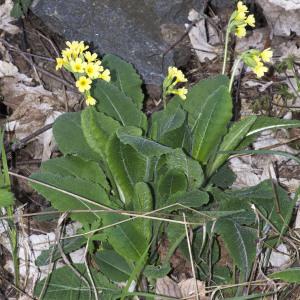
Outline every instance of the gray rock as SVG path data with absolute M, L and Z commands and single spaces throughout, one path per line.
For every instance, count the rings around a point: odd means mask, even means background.
M 201 11 L 204 0 L 50 0 L 35 0 L 32 6 L 32 11 L 39 17 L 54 31 L 60 34 L 69 40 L 82 40 L 93 43 L 97 52 L 101 54 L 108 53 L 112 53 L 134 64 L 136 68 L 142 76 L 146 83 L 153 84 L 160 84 L 164 76 L 162 70 L 162 54 L 168 47 L 167 41 L 163 38 L 161 29 L 164 24 L 176 24 L 181 25 L 184 29 L 184 24 L 187 20 L 188 13 L 191 8 Z M 173 51 L 166 56 L 165 65 L 174 65 Z

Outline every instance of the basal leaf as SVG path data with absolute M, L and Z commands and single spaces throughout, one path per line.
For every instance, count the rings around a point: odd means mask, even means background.
M 52 245 L 49 250 L 43 250 L 40 255 L 39 255 L 35 261 L 36 266 L 43 266 L 48 265 L 52 262 L 54 262 L 61 258 L 61 253 L 57 247 L 55 244 L 55 248 L 54 250 Z M 66 239 L 61 241 L 61 245 L 63 250 L 63 253 L 67 255 L 72 252 L 81 248 L 87 241 L 88 240 L 84 237 L 81 236 L 70 239 Z
M 211 183 L 215 184 L 214 185 L 223 189 L 225 189 L 229 187 L 233 184 L 236 179 L 236 175 L 228 165 L 229 164 L 225 164 L 215 172 L 211 178 Z
M 198 104 L 199 108 L 194 113 L 190 112 L 189 117 L 193 116 L 192 136 L 193 141 L 192 148 L 192 156 L 202 163 L 206 163 L 215 147 L 220 141 L 227 130 L 227 126 L 232 116 L 232 101 L 227 87 L 221 86 L 206 98 L 198 98 Z
M 142 84 L 142 80 L 134 68 L 131 64 L 126 62 L 120 58 L 112 54 L 108 54 L 103 57 L 102 63 L 105 67 L 109 69 L 111 73 L 111 83 L 118 87 L 124 94 L 131 98 L 139 110 L 142 109 L 144 97 L 143 92 L 141 88 Z
M 215 228 L 215 232 L 221 235 L 227 249 L 234 262 L 238 267 L 241 271 L 243 275 L 243 280 L 247 280 L 247 279 L 250 274 L 252 267 L 253 262 L 255 258 L 256 252 L 256 234 L 254 230 L 240 225 L 229 219 L 221 219 L 216 222 Z
M 137 223 L 133 220 L 128 219 L 128 217 L 122 216 L 115 214 L 105 214 L 103 218 L 105 225 L 117 224 L 117 225 L 104 230 L 107 235 L 108 241 L 117 253 L 129 261 L 138 261 L 141 256 L 143 255 L 145 250 L 148 246 L 148 242 L 146 236 L 145 238 L 138 228 L 139 223 Z M 131 220 L 126 222 L 120 224 L 119 223 L 126 220 Z
M 154 207 L 154 203 L 151 191 L 149 187 L 146 183 L 140 182 L 135 185 L 134 190 L 134 196 L 133 207 L 135 211 L 142 213 L 144 213 L 152 211 Z M 152 221 L 148 219 L 138 218 L 135 222 L 137 228 L 141 231 L 142 235 L 146 238 L 149 243 L 152 235 Z
M 96 106 L 98 110 L 113 118 L 118 121 L 121 125 L 126 126 L 133 126 L 141 128 L 146 129 L 147 124 L 146 117 L 136 106 L 128 96 L 127 96 L 115 86 L 106 82 L 102 80 L 97 80 L 92 91 L 92 95 L 99 100 Z
M 53 133 L 56 141 L 61 152 L 65 154 L 76 154 L 87 160 L 93 160 L 97 161 L 100 158 L 98 154 L 90 148 L 84 136 L 81 126 L 81 115 L 80 111 L 75 113 L 66 113 L 57 118 L 54 124 L 53 129 Z
M 45 173 L 36 173 L 31 175 L 31 178 L 42 182 L 63 190 L 88 199 L 91 203 L 79 199 L 74 196 L 67 195 L 61 192 L 45 186 L 36 183 L 32 183 L 32 185 L 36 191 L 42 195 L 51 202 L 52 206 L 58 210 L 68 212 L 74 210 L 90 210 L 101 209 L 101 207 L 97 204 L 114 207 L 114 204 L 110 202 L 105 190 L 98 184 L 80 178 L 80 173 L 77 177 L 71 176 L 61 176 L 58 174 L 43 172 Z M 91 223 L 101 217 L 98 214 L 93 212 L 87 212 L 85 213 L 71 213 L 70 216 L 74 219 L 84 223 Z
M 117 131 L 117 135 L 120 140 L 123 144 L 132 146 L 135 150 L 147 157 L 151 157 L 154 156 L 158 157 L 166 153 L 169 153 L 173 151 L 173 149 L 162 145 L 152 140 L 142 137 L 138 135 L 137 136 L 138 132 L 135 132 L 137 134 L 133 134 L 134 132 L 129 128 L 121 128 Z
M 183 192 L 187 190 L 188 185 L 186 177 L 183 172 L 175 169 L 171 169 L 161 176 L 158 182 L 158 186 L 157 190 L 162 202 L 160 203 L 163 205 L 166 203 L 169 198 L 170 197 L 178 192 Z
M 300 281 L 300 269 L 299 267 L 295 267 L 293 268 L 289 268 L 282 271 L 276 272 L 269 275 L 267 276 L 273 279 L 279 279 L 285 282 L 292 283 L 299 283 Z
M 203 171 L 199 162 L 189 157 L 180 149 L 175 149 L 174 151 L 166 156 L 166 162 L 168 166 L 169 169 L 175 169 L 183 171 L 187 178 L 189 183 L 189 189 L 199 188 L 202 184 L 204 180 L 204 176 Z
M 89 277 L 86 273 L 86 267 L 82 264 L 73 265 L 77 270 L 81 276 L 80 277 L 76 274 L 67 266 L 57 269 L 51 273 L 43 299 L 47 300 L 60 299 L 64 300 L 67 299 L 86 300 L 88 299 L 95 300 L 92 286 L 89 281 Z M 105 299 L 110 300 L 115 299 L 111 296 L 121 292 L 117 287 L 117 286 L 113 284 L 105 277 L 99 272 L 92 270 L 92 276 L 96 287 L 97 287 L 99 299 L 102 295 Z M 44 280 L 39 281 L 35 287 L 34 294 L 37 298 L 39 296 L 43 288 L 46 279 L 42 279 Z
M 228 151 L 235 150 L 236 148 L 244 138 L 256 120 L 258 118 L 255 116 L 251 116 L 245 118 L 238 122 L 235 122 L 231 128 L 230 128 L 228 133 L 225 135 L 223 140 L 219 148 L 219 151 Z M 213 162 L 208 165 L 207 176 L 209 177 L 227 160 L 230 155 L 231 154 L 221 153 L 217 153 L 215 159 L 214 157 Z
M 153 113 L 151 117 L 151 130 L 150 135 L 152 139 L 164 145 L 174 148 L 184 148 L 188 152 L 190 151 L 191 141 L 191 134 L 186 121 L 186 112 L 182 108 L 182 104 L 174 99 L 169 102 L 167 106 L 164 110 Z
M 106 151 L 107 155 L 107 161 L 108 165 L 117 185 L 118 189 L 121 199 L 126 205 L 130 205 L 132 201 L 134 187 L 136 183 L 144 180 L 144 177 L 148 175 L 150 166 L 147 159 L 142 155 L 138 153 L 135 149 L 128 145 L 122 144 L 116 135 L 109 140 Z
M 184 192 L 179 192 L 175 194 L 172 195 L 169 199 L 166 205 L 166 206 L 169 205 L 177 203 L 181 204 L 187 207 L 191 207 L 198 208 L 202 206 L 207 204 L 209 201 L 209 196 L 206 192 L 198 190 L 192 190 L 194 191 Z
M 97 112 L 93 107 L 84 109 L 82 112 L 81 117 L 82 130 L 85 138 L 89 146 L 96 152 L 104 159 L 105 157 L 105 150 L 110 136 L 115 133 L 117 129 L 121 126 L 119 122 L 101 112 Z
M 77 156 L 67 156 L 63 157 L 56 158 L 43 162 L 41 167 L 41 171 L 56 174 L 62 176 L 75 176 L 75 177 L 79 176 L 83 179 L 100 185 L 107 190 L 110 188 L 105 175 L 98 163 L 92 161 L 88 161 L 81 158 Z
M 298 120 L 290 120 L 282 119 L 271 117 L 263 116 L 259 116 L 247 134 L 247 136 L 251 136 L 251 135 L 259 133 L 266 130 L 274 130 L 282 128 L 287 128 L 300 127 L 300 121 Z
M 99 267 L 101 272 L 108 278 L 113 281 L 120 282 L 126 281 L 130 276 L 132 269 L 123 257 L 116 253 L 115 251 L 111 250 L 102 250 L 98 252 L 97 252 L 94 258 Z

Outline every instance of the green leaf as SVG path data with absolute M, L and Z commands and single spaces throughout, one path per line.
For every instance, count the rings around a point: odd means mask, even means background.
M 227 87 L 221 86 L 206 98 L 198 98 L 198 109 L 192 113 L 191 111 L 189 115 L 192 115 L 194 122 L 192 128 L 193 143 L 192 150 L 192 157 L 203 163 L 206 163 L 212 152 L 227 130 L 227 126 L 232 116 L 232 101 Z
M 119 122 L 101 112 L 97 112 L 93 107 L 84 109 L 81 114 L 81 119 L 82 129 L 84 136 L 89 146 L 96 152 L 104 159 L 106 146 L 108 142 L 110 136 L 115 133 L 120 126 Z
M 215 232 L 221 235 L 227 249 L 235 264 L 236 264 L 243 274 L 243 280 L 247 280 L 247 279 L 250 274 L 252 267 L 253 262 L 255 258 L 256 252 L 256 234 L 254 230 L 242 226 L 229 219 L 221 219 L 216 222 L 215 228 Z
M 166 162 L 168 166 L 169 169 L 175 169 L 183 171 L 187 178 L 189 183 L 189 188 L 191 189 L 198 188 L 203 184 L 204 180 L 204 176 L 203 171 L 199 162 L 189 157 L 180 149 L 176 149 L 171 153 L 166 156 Z
M 271 117 L 263 116 L 259 116 L 251 128 L 247 135 L 248 136 L 259 133 L 266 130 L 271 130 L 283 128 L 287 128 L 300 127 L 300 121 L 296 120 L 290 120 L 282 119 Z
M 160 196 L 161 200 L 161 205 L 167 203 L 169 197 L 177 193 L 178 192 L 184 192 L 186 191 L 188 186 L 186 177 L 181 171 L 174 169 L 175 170 L 170 169 L 172 170 L 167 171 L 167 173 L 161 176 L 158 182 L 158 192 Z
M 132 201 L 134 185 L 139 182 L 144 181 L 144 177 L 146 177 L 149 172 L 150 166 L 147 159 L 142 155 L 138 153 L 135 149 L 128 145 L 125 145 L 121 143 L 117 136 L 113 136 L 108 143 L 106 151 L 107 155 L 107 162 L 111 172 L 113 174 L 122 202 L 129 206 Z
M 120 58 L 112 54 L 108 54 L 103 57 L 102 63 L 104 67 L 109 69 L 111 73 L 111 83 L 117 87 L 126 95 L 131 98 L 139 110 L 142 109 L 144 97 L 142 89 L 141 90 L 142 81 L 140 77 L 132 65 L 126 62 Z
M 190 150 L 191 138 L 191 134 L 187 124 L 186 123 L 186 112 L 183 110 L 180 102 L 173 99 L 169 102 L 167 106 L 164 110 L 153 113 L 151 117 L 151 130 L 150 135 L 152 139 L 160 143 L 173 148 L 184 148 L 188 153 Z
M 279 279 L 285 282 L 292 283 L 299 283 L 300 281 L 300 267 L 296 267 L 292 268 L 289 268 L 282 271 L 276 272 L 269 275 L 267 276 L 270 278 L 275 279 Z
M 169 205 L 177 203 L 184 205 L 184 206 L 198 208 L 202 206 L 207 204 L 209 201 L 209 196 L 206 192 L 198 190 L 192 190 L 194 191 L 184 192 L 179 192 L 171 196 L 168 201 L 166 205 Z
M 67 195 L 64 193 L 36 183 L 32 183 L 33 188 L 51 202 L 52 206 L 58 210 L 68 212 L 74 210 L 90 210 L 101 209 L 101 205 L 110 206 L 115 206 L 110 201 L 104 189 L 98 184 L 80 178 L 80 173 L 77 177 L 71 176 L 61 176 L 57 174 L 43 172 L 45 173 L 35 173 L 31 175 L 31 178 L 79 196 L 86 198 L 92 202 L 87 202 L 77 198 L 76 196 Z M 74 219 L 84 223 L 91 223 L 101 217 L 98 214 L 93 212 L 87 212 L 85 213 L 71 213 L 71 217 Z
M 147 265 L 144 270 L 143 274 L 148 278 L 156 279 L 161 278 L 166 276 L 171 272 L 172 268 L 171 268 L 169 263 L 167 263 L 165 264 L 156 266 L 154 265 Z
M 58 117 L 55 122 L 53 128 L 53 133 L 56 141 L 61 152 L 65 154 L 76 154 L 87 160 L 92 160 L 99 161 L 99 155 L 90 148 L 84 136 L 81 126 L 81 115 L 80 111 L 75 113 L 66 113 Z
M 225 135 L 223 140 L 219 148 L 219 151 L 226 151 L 235 150 L 238 145 L 239 145 L 246 135 L 256 120 L 258 118 L 255 116 L 251 116 L 245 118 L 238 122 L 235 122 L 231 128 L 230 128 L 228 133 Z M 221 153 L 217 153 L 217 154 L 212 163 L 208 165 L 207 176 L 209 177 L 229 158 L 230 154 Z
M 117 135 L 120 140 L 123 144 L 132 146 L 136 151 L 144 155 L 144 156 L 151 157 L 155 156 L 158 157 L 164 154 L 169 153 L 173 151 L 173 149 L 159 144 L 149 139 L 140 136 L 138 135 L 142 133 L 136 130 L 132 130 L 135 128 L 121 128 L 117 131 Z
M 21 3 L 17 2 L 15 2 L 12 9 L 10 13 L 12 17 L 17 18 L 17 19 L 21 17 L 23 14 L 23 12 L 22 8 Z
M 36 266 L 44 266 L 56 261 L 61 258 L 61 253 L 57 247 L 57 246 L 52 246 L 47 250 L 43 250 L 40 255 L 39 255 L 35 261 Z M 63 251 L 63 253 L 67 255 L 70 253 L 79 249 L 87 242 L 86 238 L 85 238 L 81 236 L 70 239 L 62 240 L 61 244 Z M 53 247 L 57 248 L 53 250 Z M 52 252 L 54 254 L 51 256 Z
M 101 185 L 104 189 L 109 190 L 110 188 L 105 175 L 98 163 L 92 161 L 88 161 L 81 158 L 77 156 L 68 156 L 64 157 L 55 158 L 44 162 L 41 167 L 41 171 L 56 174 L 62 176 L 73 176 L 77 177 L 80 173 L 80 177 L 85 180 Z
M 15 200 L 14 194 L 12 192 L 5 188 L 0 188 L 0 207 L 8 207 L 14 204 Z
M 60 299 L 73 299 L 80 300 L 95 299 L 92 287 L 89 281 L 89 277 L 86 273 L 86 267 L 82 264 L 74 265 L 74 266 L 82 276 L 80 277 L 76 274 L 67 266 L 57 269 L 51 273 L 43 299 L 47 300 Z M 108 300 L 113 300 L 112 295 L 115 294 L 120 293 L 120 290 L 118 290 L 117 286 L 111 283 L 99 272 L 92 270 L 92 276 L 100 297 L 104 297 Z M 37 298 L 39 296 L 43 288 L 46 279 L 42 279 L 44 280 L 39 281 L 35 287 L 34 294 Z M 88 284 L 87 286 L 86 281 Z
M 95 254 L 94 258 L 96 262 L 99 266 L 102 273 L 108 278 L 113 281 L 115 281 L 120 282 L 125 281 L 130 277 L 132 270 L 132 269 L 123 257 L 119 255 L 114 251 L 110 250 L 103 250 Z
M 234 182 L 236 179 L 236 175 L 228 165 L 229 164 L 226 164 L 224 165 L 216 171 L 216 172 L 211 178 L 211 183 L 215 184 L 214 185 L 223 189 L 230 187 Z
M 129 97 L 128 97 L 112 84 L 107 83 L 102 80 L 97 80 L 92 90 L 92 94 L 95 98 L 99 100 L 96 105 L 97 109 L 102 112 L 118 121 L 121 125 L 126 126 L 133 126 L 141 128 L 146 129 L 147 124 L 146 117 L 136 106 Z
M 144 213 L 152 211 L 154 206 L 152 195 L 151 191 L 149 187 L 146 183 L 140 182 L 135 185 L 134 190 L 134 199 L 133 203 L 134 211 L 141 212 L 139 213 Z M 150 242 L 152 234 L 152 228 L 151 224 L 152 224 L 151 220 L 148 219 L 138 218 L 135 222 L 136 225 L 148 242 Z
M 143 254 L 145 250 L 148 246 L 148 242 L 146 238 L 142 234 L 138 227 L 139 223 L 135 220 L 131 220 L 127 217 L 114 214 L 105 214 L 103 217 L 105 226 L 113 224 L 117 224 L 117 225 L 109 228 L 104 231 L 107 235 L 108 241 L 117 253 L 129 261 L 138 261 Z M 125 223 L 118 224 L 120 221 Z M 130 220 L 125 222 L 124 221 L 126 220 Z

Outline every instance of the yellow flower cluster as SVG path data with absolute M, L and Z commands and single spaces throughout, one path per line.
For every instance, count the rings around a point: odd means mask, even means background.
M 61 52 L 62 57 L 56 58 L 56 71 L 64 67 L 64 68 L 75 75 L 76 81 L 76 86 L 81 93 L 84 93 L 86 100 L 87 105 L 96 105 L 96 100 L 91 96 L 90 92 L 92 81 L 97 79 L 101 79 L 109 82 L 111 78 L 109 70 L 104 68 L 101 64 L 101 60 L 99 60 L 97 54 L 86 51 L 90 46 L 85 45 L 83 41 L 75 41 L 71 42 L 67 41 L 66 44 L 68 47 Z
M 270 62 L 273 55 L 273 51 L 269 48 L 265 49 L 266 50 L 261 51 L 253 49 L 246 52 L 241 57 L 245 64 L 250 67 L 252 71 L 256 74 L 258 78 L 261 78 L 268 71 L 268 67 L 265 66 L 265 62 L 266 63 Z
M 185 87 L 179 88 L 175 88 L 175 86 L 179 83 L 183 83 L 187 82 L 187 80 L 182 71 L 177 69 L 176 67 L 169 67 L 168 70 L 168 74 L 163 83 L 163 92 L 164 96 L 166 96 L 170 94 L 174 94 L 179 96 L 180 98 L 184 100 L 186 99 L 186 95 L 188 91 Z
M 245 6 L 241 0 L 237 4 L 237 8 L 233 13 L 230 20 L 229 26 L 231 30 L 229 31 L 234 31 L 236 36 L 240 38 L 245 37 L 246 35 L 246 26 L 256 27 L 255 26 L 255 19 L 253 14 L 246 15 L 249 11 L 246 5 Z

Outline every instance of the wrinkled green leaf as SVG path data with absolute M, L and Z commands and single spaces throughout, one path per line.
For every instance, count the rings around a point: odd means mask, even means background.
M 150 165 L 147 163 L 147 159 L 130 146 L 121 143 L 117 136 L 113 136 L 108 143 L 106 151 L 107 155 L 107 161 L 108 165 L 117 185 L 118 189 L 122 202 L 129 206 L 132 201 L 134 192 L 133 191 L 135 184 L 144 180 L 144 178 L 149 172 Z
M 149 139 L 147 139 L 138 135 L 139 132 L 137 131 L 134 132 L 133 128 L 121 128 L 117 131 L 117 135 L 120 140 L 123 144 L 132 146 L 134 149 L 145 156 L 150 157 L 154 156 L 158 157 L 166 153 L 169 153 L 173 151 L 173 149 L 162 145 Z
M 120 126 L 119 122 L 104 114 L 96 111 L 93 107 L 84 109 L 81 114 L 81 119 L 82 129 L 84 136 L 89 146 L 103 158 L 105 157 L 105 150 L 110 136 L 115 133 Z
M 169 169 L 175 169 L 183 171 L 187 178 L 189 183 L 189 187 L 190 189 L 199 188 L 203 182 L 204 180 L 204 176 L 203 171 L 199 162 L 189 157 L 180 149 L 176 149 L 171 153 L 166 156 L 166 162 L 167 164 Z
M 116 225 L 105 230 L 109 242 L 116 252 L 127 260 L 132 261 L 138 261 L 143 254 L 145 250 L 148 246 L 148 242 L 146 238 L 142 234 L 138 228 L 139 223 L 134 220 L 130 220 L 120 224 Z M 107 214 L 103 216 L 105 226 L 106 225 L 116 224 L 123 221 L 128 220 L 128 217 L 118 215 L 114 214 Z
M 114 281 L 120 282 L 125 281 L 128 279 L 132 271 L 132 269 L 123 257 L 119 255 L 114 251 L 110 250 L 103 250 L 95 254 L 94 258 L 100 269 L 100 270 L 105 276 Z
M 232 116 L 232 100 L 227 87 L 221 86 L 206 98 L 198 98 L 198 109 L 193 112 L 190 112 L 189 116 L 193 116 L 193 120 L 191 128 L 193 137 L 192 154 L 193 157 L 202 163 L 206 163 L 212 153 L 212 152 L 227 130 L 227 126 Z
M 60 211 L 85 210 L 89 210 L 102 209 L 98 204 L 108 206 L 115 206 L 110 201 L 104 189 L 98 184 L 80 178 L 80 173 L 77 177 L 71 176 L 62 176 L 51 173 L 43 172 L 45 173 L 35 173 L 31 175 L 31 178 L 42 182 L 63 190 L 88 199 L 93 202 L 92 203 L 81 200 L 73 196 L 67 195 L 62 192 L 53 189 L 33 182 L 32 185 L 37 192 L 44 196 L 47 200 L 51 201 L 53 207 Z M 74 219 L 86 223 L 90 223 L 101 217 L 98 214 L 93 212 L 87 212 L 85 213 L 71 213 L 70 216 Z
M 56 141 L 61 152 L 65 154 L 77 154 L 81 157 L 88 160 L 99 160 L 99 155 L 90 148 L 84 136 L 81 126 L 81 115 L 80 111 L 75 113 L 66 113 L 58 117 L 55 122 L 53 126 L 53 133 Z
M 144 96 L 141 88 L 142 84 L 142 81 L 140 77 L 137 73 L 133 66 L 120 58 L 112 54 L 108 54 L 103 57 L 102 63 L 104 67 L 109 69 L 111 73 L 111 83 L 117 87 L 126 95 L 131 98 L 136 105 L 139 110 L 142 110 Z
M 45 266 L 51 263 L 56 261 L 61 258 L 61 253 L 55 244 L 55 248 L 53 251 L 53 246 L 50 247 L 49 250 L 43 250 L 40 255 L 39 255 L 35 261 L 36 266 Z M 64 254 L 67 255 L 70 253 L 79 249 L 87 242 L 86 238 L 85 238 L 81 236 L 70 239 L 62 240 L 61 244 L 63 251 Z
M 67 266 L 58 269 L 52 272 L 44 295 L 43 299 L 47 300 L 60 299 L 73 299 L 80 300 L 95 299 L 92 286 L 89 281 L 89 277 L 86 273 L 86 269 L 83 264 L 73 265 L 79 272 L 83 276 L 80 277 L 76 274 Z M 121 292 L 120 291 L 117 286 L 111 283 L 99 272 L 92 270 L 92 276 L 96 287 L 98 288 L 99 298 L 103 296 L 105 299 L 110 300 L 114 299 L 113 296 Z M 37 298 L 39 296 L 45 282 L 45 278 L 44 280 L 39 281 L 35 287 L 34 294 Z M 82 277 L 85 278 L 85 280 L 82 279 Z M 87 281 L 89 285 L 86 284 Z
M 118 121 L 121 125 L 126 126 L 133 126 L 141 128 L 146 129 L 146 117 L 136 106 L 129 97 L 128 97 L 116 87 L 112 84 L 107 83 L 103 80 L 99 80 L 94 84 L 94 88 L 92 90 L 92 94 L 95 98 L 99 100 L 96 105 L 97 109 L 102 112 Z
M 251 116 L 245 118 L 238 122 L 234 123 L 232 127 L 230 128 L 228 133 L 225 135 L 223 140 L 219 148 L 219 151 L 226 151 L 235 150 L 235 149 L 240 143 L 244 138 L 256 120 L 258 118 L 255 116 Z M 217 154 L 212 163 L 208 165 L 207 176 L 209 177 L 227 160 L 230 155 L 230 154 L 221 153 L 217 153 Z
M 289 268 L 282 271 L 276 272 L 269 275 L 267 276 L 273 279 L 279 279 L 285 282 L 292 283 L 299 283 L 300 281 L 300 267 L 296 267 L 292 268 Z
M 134 190 L 134 198 L 133 205 L 134 211 L 141 212 L 139 213 L 144 213 L 152 211 L 154 207 L 154 204 L 151 191 L 149 187 L 146 183 L 140 182 L 135 185 Z M 148 242 L 151 240 L 152 232 L 152 221 L 148 219 L 138 218 L 135 222 L 137 228 L 141 231 L 142 235 L 146 238 Z
M 211 177 L 211 183 L 212 183 L 216 186 L 224 189 L 229 187 L 233 184 L 236 179 L 236 175 L 228 165 L 229 164 L 225 164 L 225 165 L 218 169 L 216 173 Z
M 107 190 L 109 190 L 109 185 L 105 175 L 98 163 L 92 161 L 88 161 L 81 158 L 77 156 L 68 156 L 64 157 L 55 158 L 44 162 L 41 167 L 41 171 L 56 174 L 62 176 L 73 176 L 77 177 L 78 176 L 85 180 L 95 183 L 100 185 Z
M 235 263 L 241 271 L 243 275 L 243 280 L 247 280 L 247 279 L 250 274 L 252 267 L 253 262 L 255 258 L 256 252 L 256 234 L 254 230 L 240 225 L 229 219 L 219 219 L 216 223 L 214 231 L 220 234 L 230 255 Z
M 192 190 L 194 191 L 184 192 L 179 192 L 171 196 L 166 204 L 167 205 L 169 205 L 177 203 L 181 204 L 187 207 L 199 208 L 200 207 L 207 204 L 209 201 L 209 196 L 206 192 L 198 190 Z M 175 208 L 178 209 L 178 208 L 179 207 Z

